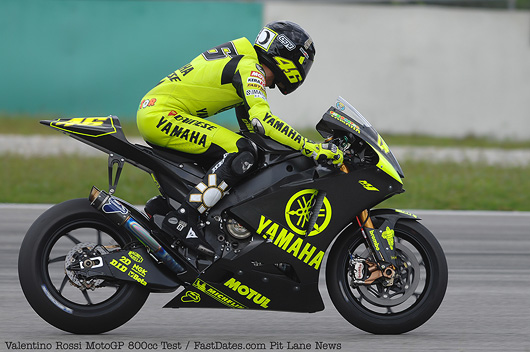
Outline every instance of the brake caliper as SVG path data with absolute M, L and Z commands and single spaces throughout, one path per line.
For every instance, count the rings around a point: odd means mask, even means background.
M 357 255 L 350 256 L 349 267 L 349 275 L 352 279 L 350 283 L 351 287 L 356 287 L 360 285 L 369 285 L 373 284 L 375 280 L 383 278 L 382 285 L 387 287 L 392 286 L 396 277 L 396 271 L 392 264 L 380 263 L 381 269 L 379 268 L 378 264 L 368 259 L 366 259 Z

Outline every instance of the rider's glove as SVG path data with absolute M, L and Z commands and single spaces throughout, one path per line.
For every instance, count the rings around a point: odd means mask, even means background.
M 311 157 L 318 162 L 322 162 L 327 159 L 331 160 L 333 164 L 338 166 L 342 165 L 343 161 L 343 153 L 335 144 L 331 143 L 314 143 L 308 140 L 306 140 L 303 147 L 301 151 L 306 157 Z

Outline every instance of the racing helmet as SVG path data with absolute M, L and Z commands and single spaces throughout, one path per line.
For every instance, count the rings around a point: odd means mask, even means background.
M 315 49 L 312 39 L 306 31 L 296 23 L 285 21 L 273 21 L 264 26 L 257 36 L 254 45 L 256 51 L 261 64 L 265 65 L 273 72 L 275 77 L 273 86 L 277 85 L 281 92 L 285 95 L 290 93 L 297 89 L 305 80 L 314 61 Z

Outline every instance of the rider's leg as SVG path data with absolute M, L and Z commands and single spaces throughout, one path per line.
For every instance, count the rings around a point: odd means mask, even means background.
M 256 160 L 256 150 L 253 144 L 241 136 L 219 125 L 194 116 L 176 113 L 174 110 L 160 113 L 138 114 L 138 127 L 144 138 L 149 142 L 153 144 L 191 154 L 199 154 L 203 157 L 210 159 L 218 160 L 208 171 L 204 179 L 191 190 L 178 210 L 167 215 L 163 225 L 164 229 L 171 234 L 175 234 L 188 246 L 207 254 L 213 255 L 213 251 L 204 238 L 200 216 L 217 203 L 224 195 L 226 191 L 244 177 Z
M 201 221 L 201 216 L 221 200 L 227 190 L 237 184 L 249 171 L 256 161 L 256 154 L 253 145 L 245 139 L 241 138 L 237 143 L 239 151 L 231 153 L 225 153 L 222 159 L 213 165 L 208 171 L 202 181 L 193 188 L 189 193 L 186 200 L 177 211 L 177 218 L 181 221 L 187 221 L 187 226 L 180 230 L 181 238 L 185 236 L 185 242 L 190 246 L 202 252 L 209 254 L 213 254 L 211 248 L 205 240 L 203 230 L 204 225 Z

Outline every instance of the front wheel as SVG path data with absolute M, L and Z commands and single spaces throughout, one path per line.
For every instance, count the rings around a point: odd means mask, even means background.
M 87 199 L 75 199 L 56 205 L 45 212 L 35 221 L 28 231 L 23 241 L 19 255 L 19 278 L 23 292 L 33 309 L 45 320 L 59 329 L 78 334 L 94 334 L 109 331 L 123 324 L 135 315 L 145 302 L 149 294 L 148 290 L 136 284 L 99 279 L 85 280 L 68 266 L 83 257 L 89 258 L 103 252 L 112 252 L 134 244 L 128 234 L 108 221 L 104 216 L 92 207 Z
M 398 277 L 390 287 L 385 281 L 376 280 L 370 285 L 357 284 L 353 282 L 353 258 L 365 258 L 373 262 L 370 252 L 360 231 L 353 233 L 343 233 L 333 246 L 330 252 L 326 270 L 326 281 L 331 300 L 341 315 L 352 324 L 362 330 L 376 334 L 398 334 L 410 331 L 422 325 L 436 312 L 442 301 L 447 287 L 448 275 L 447 263 L 442 248 L 432 233 L 418 222 L 409 220 L 397 222 L 394 230 L 395 240 L 395 247 L 399 262 Z

